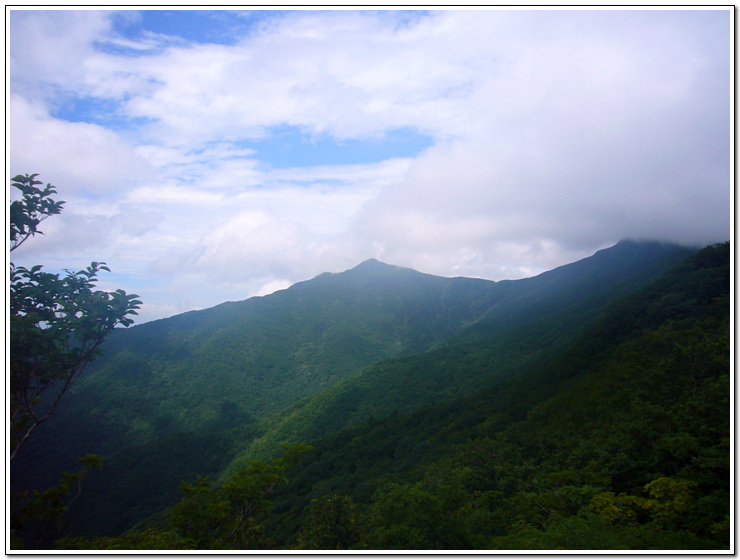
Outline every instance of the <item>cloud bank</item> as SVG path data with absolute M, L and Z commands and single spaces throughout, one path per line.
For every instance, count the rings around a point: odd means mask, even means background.
M 37 172 L 57 186 L 68 207 L 46 233 L 17 252 L 19 259 L 61 267 L 105 259 L 115 273 L 110 280 L 144 298 L 146 319 L 268 292 L 327 270 L 343 270 L 371 257 L 433 273 L 501 279 L 528 276 L 585 256 L 626 237 L 702 245 L 731 237 L 730 10 L 458 10 L 431 12 L 307 11 L 198 14 L 198 26 L 234 24 L 222 42 L 200 42 L 178 34 L 178 28 L 149 30 L 141 13 L 130 11 L 11 11 L 10 15 L 10 81 L 8 140 L 11 174 Z M 287 167 L 270 154 L 295 152 L 308 145 L 350 142 L 378 145 L 401 130 L 429 140 L 412 155 L 368 157 L 364 163 L 336 161 Z M 281 140 L 286 129 L 302 142 Z

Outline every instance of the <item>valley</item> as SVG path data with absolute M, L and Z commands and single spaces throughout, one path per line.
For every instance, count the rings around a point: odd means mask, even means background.
M 280 454 L 285 446 L 310 445 L 271 496 L 272 503 L 255 522 L 262 528 L 243 543 L 274 549 L 464 550 L 469 549 L 721 549 L 729 546 L 729 413 L 730 243 L 698 250 L 654 242 L 625 241 L 585 259 L 525 280 L 494 282 L 465 278 L 441 278 L 371 260 L 343 273 L 322 275 L 269 296 L 228 303 L 114 332 L 104 346 L 105 357 L 94 363 L 12 467 L 14 490 L 50 487 L 82 454 L 95 453 L 105 457 L 102 469 L 90 473 L 61 530 L 48 532 L 46 546 L 58 538 L 66 548 L 189 548 L 197 541 L 175 522 L 184 510 L 180 484 L 210 477 L 198 500 Z M 212 540 L 208 546 L 229 548 L 229 542 Z

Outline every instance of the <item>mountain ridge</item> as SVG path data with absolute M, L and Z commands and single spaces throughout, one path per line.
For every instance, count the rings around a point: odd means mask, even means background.
M 115 454 L 114 466 L 126 456 L 188 440 L 182 434 L 218 434 L 238 447 L 220 450 L 219 466 L 245 451 L 244 438 L 262 438 L 270 422 L 282 423 L 281 412 L 298 411 L 323 391 L 332 397 L 316 401 L 320 414 L 300 417 L 299 422 L 312 422 L 317 429 L 304 435 L 321 438 L 348 421 L 357 425 L 374 413 L 408 412 L 434 401 L 461 397 L 495 380 L 517 373 L 528 363 L 552 353 L 584 327 L 603 306 L 626 290 L 638 287 L 693 252 L 689 249 L 648 243 L 626 243 L 529 279 L 495 282 L 481 279 L 439 277 L 369 259 L 344 272 L 323 274 L 267 296 L 223 304 L 118 331 L 105 346 L 107 356 L 92 368 L 60 406 L 59 415 L 39 432 L 38 443 L 29 444 L 29 458 L 13 466 L 25 476 L 51 480 L 59 470 L 71 470 L 77 457 L 85 453 Z M 195 462 L 185 454 L 167 469 L 189 477 Z M 263 451 L 270 452 L 286 440 L 277 432 Z M 219 470 L 205 470 L 203 474 L 219 474 Z M 374 411 L 373 402 L 384 403 Z M 261 458 L 250 453 L 242 458 Z
M 72 391 L 79 394 L 97 384 L 99 391 L 108 391 L 110 384 L 140 387 L 125 404 L 126 408 L 143 399 L 143 388 L 171 378 L 177 371 L 181 382 L 193 378 L 193 368 L 201 368 L 209 382 L 189 398 L 190 403 L 184 410 L 189 416 L 215 387 L 233 385 L 224 375 L 228 371 L 246 376 L 237 390 L 217 391 L 216 399 L 230 399 L 248 388 L 243 384 L 284 378 L 294 384 L 301 377 L 315 385 L 319 373 L 327 378 L 310 393 L 339 381 L 342 376 L 353 375 L 366 366 L 383 359 L 423 351 L 454 337 L 467 329 L 480 330 L 474 336 L 484 336 L 507 322 L 525 306 L 531 311 L 541 312 L 541 283 L 546 280 L 548 290 L 570 271 L 617 253 L 621 261 L 625 247 L 646 247 L 637 268 L 646 267 L 646 258 L 666 261 L 664 267 L 684 255 L 687 250 L 648 243 L 621 242 L 612 248 L 532 278 L 495 282 L 481 279 L 440 277 L 370 259 L 342 273 L 326 273 L 267 296 L 225 303 L 203 310 L 193 311 L 116 332 L 102 349 L 108 355 L 89 370 Z M 246 409 L 238 402 L 235 406 L 250 416 L 265 416 L 258 409 Z M 217 419 L 219 405 L 215 404 L 201 415 Z M 553 314 L 568 304 L 570 300 L 554 303 Z M 610 270 L 613 281 L 623 274 L 623 269 Z M 74 399 L 67 399 L 60 405 L 63 413 Z M 527 287 L 526 293 L 517 297 L 515 287 Z M 166 415 L 158 421 L 159 428 L 167 424 Z M 331 372 L 341 368 L 340 378 Z
M 446 399 L 479 389 L 514 372 L 505 361 L 498 360 L 498 355 L 518 353 L 513 348 L 518 347 L 524 364 L 541 357 L 541 351 L 529 349 L 534 343 L 551 346 L 550 353 L 559 348 L 557 340 L 575 336 L 590 319 L 596 316 L 607 302 L 604 298 L 583 297 L 579 300 L 570 295 L 566 301 L 547 310 L 540 309 L 532 316 L 533 309 L 541 306 L 538 297 L 507 298 L 508 292 L 495 305 L 494 309 L 507 317 L 508 336 L 492 338 L 495 333 L 500 335 L 502 327 L 492 328 L 485 314 L 451 338 L 442 341 L 422 354 L 407 356 L 409 363 L 417 362 L 416 370 L 425 371 L 424 375 L 416 377 L 413 370 L 403 375 L 393 373 L 395 368 L 402 372 L 404 357 L 394 358 L 368 366 L 352 377 L 290 406 L 270 420 L 271 426 L 254 441 L 254 451 L 242 451 L 243 458 L 255 459 L 260 453 L 277 451 L 280 445 L 327 435 L 335 426 L 352 427 L 369 417 L 396 412 L 408 412 L 427 403 Z M 626 241 L 604 252 L 564 266 L 562 271 L 555 272 L 559 281 L 563 271 L 588 272 L 593 266 L 598 270 L 609 257 L 626 258 L 632 264 L 611 270 L 612 276 L 629 273 L 633 287 L 638 285 L 634 268 L 641 269 L 649 278 L 648 269 L 655 275 L 667 269 L 692 252 L 677 245 Z M 490 370 L 498 372 L 490 378 L 467 379 L 458 375 L 449 391 L 445 386 L 445 376 L 438 365 L 449 363 L 449 356 L 459 354 L 461 364 L 471 352 L 485 355 L 491 363 Z M 306 434 L 294 427 L 306 423 L 304 412 L 327 407 L 327 402 L 360 402 L 377 389 L 369 379 L 375 376 L 386 376 L 382 386 L 388 388 L 375 396 L 380 406 L 365 406 L 345 408 L 340 419 L 333 420 L 328 412 L 320 412 L 322 420 L 313 423 L 317 426 Z M 400 402 L 394 401 L 394 391 L 408 394 L 413 383 L 425 388 L 418 398 Z M 664 250 L 675 255 L 661 264 L 646 265 Z M 514 321 L 509 316 L 530 313 L 528 320 Z M 549 272 L 539 275 L 549 283 Z M 392 402 L 398 403 L 392 408 L 385 408 Z M 561 315 L 554 323 L 552 315 Z
M 370 524 L 362 529 L 376 532 L 363 547 L 365 532 L 344 539 L 337 528 L 324 547 L 343 541 L 341 548 L 573 550 L 613 549 L 660 550 L 723 549 L 731 548 L 730 407 L 730 245 L 726 243 L 708 247 L 614 303 L 554 360 L 548 359 L 503 384 L 461 399 L 442 402 L 405 415 L 393 415 L 316 440 L 315 446 L 276 502 L 272 528 L 287 543 L 296 543 L 295 533 L 312 530 L 311 515 L 340 497 L 359 514 L 369 510 Z
M 304 289 L 318 282 L 333 281 L 348 278 L 355 278 L 365 276 L 387 276 L 391 274 L 410 274 L 419 277 L 426 277 L 447 280 L 456 280 L 502 284 L 525 281 L 554 274 L 561 269 L 567 269 L 578 263 L 598 258 L 603 254 L 607 255 L 628 248 L 632 249 L 638 247 L 661 247 L 689 252 L 695 251 L 696 248 L 663 241 L 633 239 L 625 238 L 611 246 L 597 251 L 593 254 L 573 262 L 564 264 L 532 276 L 515 279 L 492 280 L 478 277 L 460 276 L 445 276 L 418 271 L 412 268 L 399 265 L 390 264 L 373 257 L 367 258 L 351 268 L 337 272 L 323 272 L 312 278 L 296 282 L 285 288 L 265 295 L 253 296 L 243 299 L 225 301 L 206 308 L 190 310 L 173 315 L 134 325 L 137 326 L 169 320 L 188 315 L 196 315 L 213 310 L 228 308 L 235 305 L 243 304 L 248 301 L 269 298 L 287 291 Z

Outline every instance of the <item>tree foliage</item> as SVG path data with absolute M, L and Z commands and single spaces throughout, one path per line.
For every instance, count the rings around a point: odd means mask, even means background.
M 11 185 L 21 192 L 23 198 L 11 202 L 10 209 L 10 229 L 9 233 L 10 251 L 14 250 L 30 237 L 38 233 L 43 234 L 38 229 L 38 224 L 52 215 L 60 214 L 65 201 L 55 201 L 49 197 L 57 192 L 55 187 L 48 183 L 43 189 L 36 186 L 43 183 L 36 180 L 37 174 L 23 176 L 19 175 L 13 178 Z
M 65 275 L 44 272 L 39 264 L 28 269 L 10 263 L 10 457 L 12 461 L 37 426 L 49 418 L 62 397 L 78 377 L 84 367 L 100 355 L 99 346 L 117 325 L 129 326 L 141 303 L 136 296 L 119 289 L 109 292 L 94 289 L 99 271 L 109 271 L 105 263 L 93 262 L 84 270 L 75 272 L 67 270 Z M 10 203 L 10 236 L 11 252 L 37 233 L 40 222 L 52 215 L 61 213 L 63 203 L 50 198 L 57 190 L 49 184 L 42 190 L 34 175 L 15 176 L 12 186 L 20 190 L 23 198 Z
M 440 404 L 409 414 L 393 416 L 314 442 L 316 449 L 295 474 L 292 486 L 276 498 L 272 529 L 281 535 L 286 547 L 318 543 L 331 549 L 344 542 L 323 519 L 318 536 L 312 503 L 322 503 L 322 494 L 344 494 L 366 510 L 365 525 L 355 529 L 367 549 L 522 549 L 651 550 L 725 549 L 731 546 L 729 527 L 732 502 L 730 484 L 730 387 L 729 246 L 710 246 L 667 275 L 613 306 L 557 359 L 547 359 L 505 383 L 467 399 Z M 322 539 L 291 538 L 297 528 Z
M 141 302 L 122 290 L 108 292 L 93 290 L 100 270 L 110 271 L 104 263 L 94 262 L 84 270 L 63 275 L 44 272 L 39 264 L 30 268 L 17 266 L 11 262 L 9 276 L 10 331 L 9 336 L 10 364 L 10 461 L 15 458 L 36 427 L 48 419 L 85 366 L 101 354 L 98 347 L 117 325 L 129 326 Z M 81 494 L 81 481 L 89 469 L 100 466 L 102 460 L 96 455 L 87 455 L 80 459 L 81 466 L 77 472 L 63 474 L 59 483 L 45 491 L 31 490 L 12 494 L 10 502 L 11 548 L 22 548 L 30 541 L 42 542 L 51 526 L 61 526 L 62 516 Z M 50 198 L 58 191 L 49 183 L 42 189 L 34 174 L 13 177 L 12 186 L 20 191 L 21 198 L 10 203 L 9 251 L 14 251 L 31 237 L 42 233 L 38 228 L 42 221 L 61 212 L 64 202 Z
M 298 549 L 315 550 L 346 550 L 367 548 L 365 542 L 367 538 L 365 525 L 366 521 L 364 516 L 351 497 L 344 495 L 336 495 L 312 500 L 309 509 L 309 522 L 299 533 L 297 543 Z
M 91 468 L 100 468 L 102 464 L 102 458 L 96 455 L 87 455 L 79 459 L 80 467 L 75 473 L 63 473 L 59 484 L 45 491 L 36 490 L 19 493 L 11 496 L 10 505 L 10 549 L 23 549 L 33 545 L 30 541 L 42 543 L 51 526 L 61 527 L 63 520 L 63 514 L 67 512 L 71 504 L 82 495 L 81 483 Z
M 280 455 L 268 461 L 254 461 L 248 466 L 238 470 L 221 485 L 213 485 L 208 478 L 199 478 L 191 483 L 182 483 L 181 488 L 183 496 L 180 502 L 171 509 L 164 527 L 142 529 L 130 531 L 119 537 L 106 537 L 90 539 L 71 537 L 62 540 L 59 544 L 62 548 L 87 549 L 140 549 L 245 550 L 268 549 L 272 543 L 265 531 L 265 522 L 271 513 L 272 505 L 270 497 L 278 484 L 287 482 L 286 474 L 292 470 L 309 447 L 303 445 L 285 446 Z

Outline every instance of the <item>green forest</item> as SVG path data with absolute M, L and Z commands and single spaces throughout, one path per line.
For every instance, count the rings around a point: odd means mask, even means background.
M 656 242 L 623 241 L 586 259 L 525 280 L 495 282 L 462 278 L 440 278 L 370 260 L 344 273 L 326 274 L 273 294 L 113 331 L 95 361 L 60 403 L 54 417 L 40 427 L 12 463 L 12 544 L 15 549 L 110 550 L 726 550 L 731 549 L 730 390 L 730 242 L 697 250 Z

